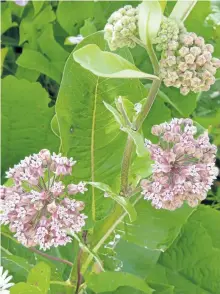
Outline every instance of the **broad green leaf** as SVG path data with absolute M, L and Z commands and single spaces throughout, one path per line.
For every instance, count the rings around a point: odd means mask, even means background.
M 161 90 L 169 99 L 175 106 L 176 109 L 178 109 L 178 116 L 181 111 L 181 117 L 188 117 L 194 111 L 196 107 L 196 103 L 198 95 L 198 94 L 191 92 L 187 95 L 185 96 L 181 95 L 179 89 L 172 87 L 166 87 L 162 83 Z
M 141 290 L 145 293 L 149 294 L 153 292 L 153 289 L 150 288 L 145 282 L 145 281 L 138 277 L 134 275 L 128 273 L 118 272 L 103 272 L 99 274 L 91 274 L 88 279 L 87 282 L 88 287 L 94 291 L 100 293 L 104 292 L 113 291 L 117 289 L 118 287 L 123 286 L 129 286 L 135 289 Z
M 150 45 L 153 38 L 155 38 L 159 30 L 162 19 L 162 9 L 160 4 L 159 1 L 155 0 L 156 1 L 144 1 L 140 4 L 139 9 L 139 20 L 138 18 L 139 26 L 139 34 L 141 39 L 144 44 L 148 46 Z
M 11 255 L 7 254 L 2 250 L 1 261 L 3 267 L 9 271 L 9 272 L 13 277 L 13 282 L 19 282 L 26 281 L 26 279 L 31 269 L 31 265 L 30 265 L 29 261 L 21 257 L 10 254 Z
M 49 59 L 42 54 L 40 52 L 28 49 L 24 49 L 22 53 L 19 57 L 16 62 L 19 66 L 33 70 L 38 71 L 48 76 L 54 80 L 58 83 L 60 83 L 61 77 L 61 71 L 56 68 L 50 61 Z
M 144 279 L 148 276 L 155 265 L 156 264 L 161 253 L 159 250 L 151 250 L 126 241 L 121 238 L 118 243 L 114 249 L 115 253 L 114 258 L 116 265 L 110 270 L 115 270 L 119 267 L 121 272 L 127 272 L 140 277 Z M 112 256 L 107 254 L 105 258 L 112 259 Z M 106 264 L 106 260 L 104 260 L 104 264 Z M 155 287 L 150 287 L 153 288 Z
M 78 33 L 77 30 L 83 25 L 83 21 L 89 18 L 95 16 L 93 15 L 94 9 L 94 3 L 92 2 L 86 1 L 88 2 L 84 2 L 76 1 L 78 2 L 66 1 L 67 2 L 60 1 L 56 12 L 57 16 L 57 19 L 62 28 L 70 35 L 74 35 Z
M 46 1 L 41 1 L 43 0 L 39 1 L 32 1 L 32 3 L 34 7 L 35 15 L 37 15 L 41 10 L 45 2 Z
M 28 41 L 29 48 L 33 50 L 37 50 L 37 41 L 39 37 L 44 31 L 47 25 L 53 21 L 55 20 L 55 15 L 52 9 L 52 7 L 48 2 L 45 7 L 39 14 L 35 15 L 34 14 L 34 8 L 29 9 L 27 14 L 22 20 L 20 24 L 19 31 L 19 36 L 20 38 L 19 43 L 20 45 L 24 43 L 26 41 Z
M 163 251 L 167 249 L 173 242 L 180 232 L 181 228 L 193 211 L 193 209 L 186 205 L 174 211 L 162 210 L 164 209 L 158 210 L 153 207 L 149 201 L 142 199 L 136 204 L 135 208 L 137 212 L 137 219 L 131 225 L 126 217 L 125 221 L 127 224 L 124 236 L 123 237 L 126 241 L 132 242 L 140 246 L 146 247 L 150 249 L 157 249 Z M 124 231 L 123 223 L 118 227 L 119 233 Z
M 191 0 L 186 1 L 178 0 L 172 11 L 170 15 L 171 18 L 174 18 L 179 21 L 184 22 L 190 13 L 191 11 L 194 7 L 197 1 L 198 0 Z
M 10 294 L 43 294 L 43 293 L 38 287 L 29 285 L 29 284 L 21 282 L 22 283 L 19 283 L 15 285 L 11 288 L 10 289 Z
M 35 70 L 32 70 L 28 68 L 23 67 L 18 65 L 17 68 L 15 75 L 16 78 L 19 79 L 25 79 L 31 82 L 36 82 L 36 81 L 39 77 L 40 76 L 40 72 Z
M 41 51 L 44 55 L 46 55 L 54 67 L 55 67 L 62 73 L 64 65 L 69 55 L 69 53 L 65 50 L 63 48 L 55 39 L 54 36 L 53 26 L 50 24 L 48 24 L 40 36 L 37 40 L 38 43 Z
M 83 37 L 85 37 L 91 34 L 96 32 L 97 30 L 96 26 L 95 26 L 93 21 L 91 19 L 87 19 L 84 21 L 84 25 L 82 28 L 81 26 L 80 33 Z
M 12 21 L 11 11 L 10 9 L 7 5 L 7 3 L 3 3 L 2 5 L 1 3 L 1 34 L 3 34 L 9 29 L 12 27 L 17 26 L 17 23 L 13 22 Z
M 220 227 L 216 225 L 220 222 L 220 212 L 210 208 L 211 207 L 200 206 L 191 216 L 183 227 L 179 236 L 165 253 L 161 254 L 156 267 L 152 271 L 147 280 L 151 282 L 168 284 L 174 286 L 173 294 L 186 293 L 200 293 L 198 294 L 218 293 L 220 288 L 220 270 L 219 266 L 220 260 Z
M 174 294 L 174 286 L 170 285 L 163 284 L 153 283 L 149 283 L 149 286 L 154 289 L 154 294 Z
M 48 148 L 51 152 L 55 151 L 56 152 L 58 148 L 59 141 L 51 131 L 50 122 L 54 112 L 53 108 L 48 108 L 48 103 L 49 101 L 47 92 L 42 87 L 39 83 L 31 83 L 25 80 L 19 80 L 12 76 L 8 76 L 2 80 L 2 158 L 2 163 L 3 175 L 5 170 L 17 163 L 26 156 L 30 154 L 39 152 L 42 148 Z
M 109 52 L 102 51 L 98 46 L 94 44 L 90 44 L 74 52 L 73 55 L 75 61 L 79 63 L 84 68 L 89 70 L 96 75 L 101 77 L 118 78 L 141 78 L 154 80 L 159 78 L 157 77 L 140 71 L 136 66 L 120 56 L 116 54 Z
M 41 291 L 43 294 L 47 294 L 50 286 L 50 282 L 51 270 L 49 266 L 45 263 L 44 262 L 40 262 L 31 270 L 28 276 L 27 283 L 33 286 L 37 286 Z
M 143 135 L 138 132 L 128 128 L 124 127 L 120 129 L 126 132 L 133 140 L 136 146 L 136 152 L 139 157 L 142 157 L 147 156 L 148 152 L 145 146 L 144 145 L 144 140 Z
M 117 123 L 112 116 L 103 103 L 103 100 L 109 104 L 113 104 L 116 97 L 125 96 L 133 102 L 137 102 L 145 97 L 146 91 L 138 79 L 106 79 L 98 77 L 83 68 L 73 60 L 72 53 L 66 63 L 58 97 L 56 104 L 56 112 L 59 125 L 63 152 L 77 160 L 77 163 L 73 170 L 73 175 L 77 181 L 103 182 L 112 187 L 113 191 L 119 191 L 119 182 L 116 180 L 120 173 L 121 165 L 121 161 L 125 144 L 126 134 L 120 131 Z M 87 194 L 84 199 L 86 203 L 86 213 L 91 213 L 91 198 L 95 202 L 97 217 L 99 219 L 104 217 L 112 204 L 112 200 L 107 198 L 103 202 L 103 193 L 92 187 Z M 103 38 L 103 33 L 99 32 L 92 35 L 86 38 L 77 46 L 76 50 L 88 44 L 95 44 L 103 50 L 106 44 Z M 119 51 L 130 59 L 132 58 L 128 50 L 124 49 Z

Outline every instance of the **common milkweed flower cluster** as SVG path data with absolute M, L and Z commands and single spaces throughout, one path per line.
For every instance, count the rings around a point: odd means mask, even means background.
M 13 280 L 12 279 L 12 276 L 8 276 L 8 270 L 4 271 L 3 267 L 1 265 L 0 268 L 0 293 L 3 294 L 8 294 L 10 293 L 9 288 L 13 286 L 15 284 L 9 281 Z
M 136 45 L 135 39 L 133 38 L 138 36 L 138 7 L 134 9 L 131 5 L 127 5 L 122 8 L 121 8 L 113 13 L 108 20 L 108 21 L 104 29 L 104 37 L 108 42 L 109 46 L 111 50 L 116 50 L 117 48 L 121 48 L 125 46 L 127 46 L 133 49 Z
M 154 162 L 152 166 L 152 177 L 148 180 L 142 180 L 141 184 L 143 191 L 144 198 L 151 201 L 153 206 L 159 209 L 162 208 L 170 210 L 174 210 L 182 206 L 183 202 L 187 201 L 189 205 L 193 207 L 199 204 L 199 201 L 205 200 L 208 191 L 216 178 L 218 174 L 218 169 L 215 165 L 215 161 L 217 149 L 215 145 L 210 144 L 207 132 L 197 136 L 197 129 L 193 124 L 192 119 L 179 119 L 175 118 L 169 123 L 163 123 L 152 127 L 152 134 L 160 138 L 158 144 L 154 144 L 146 139 L 146 146 L 150 153 L 151 157 Z
M 53 246 L 65 245 L 72 240 L 68 233 L 80 232 L 85 223 L 86 216 L 80 212 L 84 209 L 84 202 L 73 199 L 69 199 L 69 195 L 74 195 L 78 193 L 83 193 L 87 190 L 84 183 L 65 185 L 61 179 L 65 176 L 70 175 L 76 162 L 72 158 L 62 157 L 61 154 L 50 154 L 49 150 L 44 149 L 38 153 L 27 157 L 8 171 L 6 174 L 8 178 L 13 179 L 13 186 L 9 187 L 1 186 L 1 211 L 0 220 L 2 224 L 9 224 L 10 231 L 15 232 L 15 236 L 25 247 L 30 247 L 39 245 L 41 249 L 46 250 Z
M 154 44 L 157 44 L 156 49 L 160 51 L 162 50 L 162 57 L 160 61 L 160 76 L 166 86 L 168 87 L 172 86 L 180 89 L 181 94 L 186 95 L 191 91 L 196 93 L 209 90 L 211 85 L 215 83 L 215 75 L 217 70 L 220 66 L 220 60 L 213 57 L 214 47 L 210 44 L 206 44 L 203 38 L 193 33 L 186 31 L 182 24 L 178 24 L 175 20 L 164 18 L 157 36 L 154 41 Z

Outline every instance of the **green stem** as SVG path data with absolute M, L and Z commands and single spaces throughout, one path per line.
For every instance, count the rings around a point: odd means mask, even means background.
M 129 188 L 128 179 L 129 173 L 129 169 L 131 161 L 133 146 L 133 140 L 129 135 L 127 141 L 123 156 L 121 168 L 121 194 L 125 196 L 127 195 Z
M 140 113 L 136 121 L 136 130 L 138 131 L 141 127 L 145 119 L 148 115 L 153 104 L 160 86 L 161 82 L 160 80 L 154 80 L 151 87 L 147 98 L 145 104 L 144 104 Z

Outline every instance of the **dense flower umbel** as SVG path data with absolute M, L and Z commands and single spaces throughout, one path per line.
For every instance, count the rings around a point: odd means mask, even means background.
M 72 240 L 67 233 L 79 232 L 84 225 L 86 216 L 80 212 L 84 207 L 84 202 L 73 200 L 68 198 L 67 194 L 73 195 L 79 192 L 82 193 L 87 190 L 82 182 L 77 185 L 70 184 L 66 188 L 64 183 L 61 180 L 61 176 L 70 175 L 72 171 L 72 167 L 76 162 L 71 158 L 63 157 L 54 153 L 52 156 L 48 150 L 42 150 L 38 153 L 27 157 L 7 172 L 7 177 L 13 179 L 14 183 L 12 187 L 1 186 L 1 208 L 2 212 L 0 216 L 1 223 L 5 224 L 9 224 L 10 230 L 15 233 L 15 237 L 25 246 L 29 247 L 38 245 L 44 250 L 48 249 L 52 246 L 64 245 Z
M 178 119 L 174 118 L 170 123 L 165 123 L 158 125 L 152 126 L 152 134 L 159 136 L 159 144 L 153 144 L 146 139 L 146 146 L 151 154 L 151 158 L 156 162 L 152 165 L 153 169 L 152 179 L 141 181 L 144 198 L 152 201 L 152 205 L 159 209 L 162 208 L 170 210 L 174 210 L 182 205 L 185 199 L 191 207 L 198 205 L 199 201 L 205 199 L 207 193 L 218 174 L 218 170 L 215 166 L 215 157 L 217 149 L 215 145 L 210 144 L 207 132 L 196 137 L 197 129 L 193 124 L 192 119 Z
M 203 38 L 198 36 L 194 33 L 185 32 L 183 27 L 179 26 L 179 31 L 174 20 L 166 20 L 166 22 L 162 23 L 161 28 L 155 41 L 158 44 L 156 48 L 159 50 L 164 50 L 162 54 L 162 58 L 160 61 L 160 76 L 166 86 L 168 87 L 172 86 L 180 89 L 181 95 L 186 95 L 191 91 L 196 93 L 209 90 L 211 85 L 215 83 L 215 75 L 217 70 L 220 66 L 220 60 L 211 56 L 214 51 L 212 44 L 206 44 Z M 167 27 L 166 30 L 163 26 Z
M 108 42 L 109 46 L 111 50 L 116 50 L 117 48 L 121 48 L 125 46 L 131 47 L 131 48 L 135 47 L 136 44 L 133 38 L 134 36 L 138 36 L 138 8 L 134 8 L 130 5 L 127 5 L 112 14 L 108 20 L 108 22 L 105 27 L 104 30 L 104 37 Z

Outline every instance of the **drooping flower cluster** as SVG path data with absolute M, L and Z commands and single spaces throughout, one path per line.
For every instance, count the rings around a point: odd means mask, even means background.
M 151 155 L 152 160 L 154 160 L 152 178 L 141 182 L 144 198 L 152 201 L 152 205 L 158 209 L 162 208 L 170 210 L 174 210 L 182 205 L 185 200 L 191 207 L 195 206 L 206 197 L 207 192 L 210 188 L 218 174 L 218 170 L 215 166 L 215 157 L 217 149 L 215 145 L 210 144 L 207 132 L 196 137 L 197 129 L 191 119 L 178 119 L 174 118 L 170 123 L 165 123 L 158 125 L 152 126 L 152 134 L 159 137 L 159 144 L 153 144 L 146 139 L 146 145 Z
M 111 50 L 116 50 L 117 48 L 121 48 L 125 46 L 127 46 L 131 48 L 135 48 L 136 43 L 133 38 L 138 36 L 138 8 L 134 8 L 130 5 L 127 5 L 122 8 L 121 8 L 113 13 L 108 20 L 108 21 L 104 29 L 104 37 L 108 42 L 109 46 Z
M 68 233 L 79 232 L 84 225 L 86 216 L 80 212 L 85 207 L 83 202 L 68 198 L 67 194 L 73 195 L 87 191 L 85 184 L 81 182 L 77 185 L 71 184 L 66 187 L 60 178 L 66 175 L 70 175 L 72 171 L 72 167 L 76 162 L 71 158 L 63 157 L 54 153 L 52 156 L 48 150 L 42 150 L 38 153 L 27 157 L 7 172 L 7 177 L 13 179 L 14 185 L 10 187 L 0 186 L 1 196 L 1 207 L 0 222 L 3 224 L 9 224 L 10 231 L 15 232 L 15 236 L 25 247 L 30 247 L 39 245 L 41 249 L 46 250 L 53 246 L 64 245 L 72 240 Z
M 220 60 L 211 56 L 214 51 L 212 44 L 206 44 L 203 38 L 198 36 L 194 33 L 189 33 L 185 31 L 182 25 L 179 25 L 179 29 L 177 29 L 178 24 L 174 25 L 175 21 L 173 20 L 167 20 L 161 24 L 161 28 L 155 41 L 158 44 L 156 48 L 159 50 L 163 50 L 162 54 L 162 58 L 160 61 L 160 76 L 166 86 L 168 87 L 172 86 L 180 89 L 181 95 L 186 95 L 191 91 L 196 93 L 209 90 L 211 85 L 215 83 L 215 75 L 217 70 L 220 66 Z

